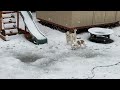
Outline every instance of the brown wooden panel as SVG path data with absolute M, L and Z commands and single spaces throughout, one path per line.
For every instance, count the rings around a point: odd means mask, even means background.
M 85 26 L 92 25 L 93 15 L 93 11 L 73 11 L 72 14 L 72 26 L 75 27 Z
M 116 11 L 106 11 L 105 14 L 105 23 L 108 23 L 115 22 L 116 16 Z
M 116 16 L 116 21 L 120 21 L 120 11 L 117 11 Z
M 40 18 L 51 22 L 65 26 L 67 26 L 71 27 L 71 20 L 72 12 L 70 11 L 37 11 L 36 15 L 38 19 L 39 18 Z
M 105 11 L 94 11 L 93 24 L 94 25 L 99 24 L 103 24 L 104 23 L 105 15 Z

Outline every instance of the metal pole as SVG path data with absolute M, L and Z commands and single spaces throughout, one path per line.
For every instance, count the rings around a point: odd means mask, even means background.
M 17 28 L 19 31 L 19 11 L 17 11 Z

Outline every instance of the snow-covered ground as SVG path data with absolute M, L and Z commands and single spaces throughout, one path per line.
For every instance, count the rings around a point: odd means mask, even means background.
M 113 28 L 114 32 L 111 36 L 111 37 L 114 41 L 113 43 L 109 44 L 100 44 L 91 42 L 88 40 L 89 34 L 90 33 L 84 33 L 78 34 L 78 37 L 80 37 L 86 41 L 87 47 L 85 48 L 81 48 L 77 50 L 71 50 L 70 46 L 66 44 L 66 42 L 65 33 L 58 31 L 42 25 L 40 24 L 36 21 L 36 22 L 40 29 L 46 36 L 48 39 L 48 44 L 38 45 L 36 45 L 30 42 L 25 39 L 24 35 L 20 34 L 9 37 L 11 41 L 4 41 L 0 38 L 0 78 L 3 79 L 92 79 L 120 79 L 120 53 L 120 27 Z M 21 20 L 21 25 L 23 28 L 23 24 Z

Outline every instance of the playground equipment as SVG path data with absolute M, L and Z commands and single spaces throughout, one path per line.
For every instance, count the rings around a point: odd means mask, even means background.
M 8 36 L 17 34 L 18 33 L 19 23 L 19 12 L 11 11 L 0 11 L 0 36 L 2 39 L 6 41 L 6 37 L 8 34 Z M 15 17 L 15 15 L 16 13 L 17 15 L 16 16 L 18 17 Z
M 30 41 L 36 44 L 42 44 L 47 43 L 47 39 L 44 34 L 40 31 L 34 20 L 32 16 L 32 13 L 29 11 L 0 11 L 0 19 L 1 17 L 0 22 L 0 37 L 4 40 L 6 41 L 7 40 L 6 38 L 7 34 L 9 36 L 13 35 L 20 34 L 20 33 L 25 35 L 26 38 Z M 22 18 L 25 26 L 25 30 L 22 30 L 19 26 L 19 20 L 20 14 Z

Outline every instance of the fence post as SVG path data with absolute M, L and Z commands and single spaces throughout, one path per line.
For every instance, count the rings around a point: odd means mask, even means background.
M 2 11 L 0 11 L 0 33 L 2 29 Z

